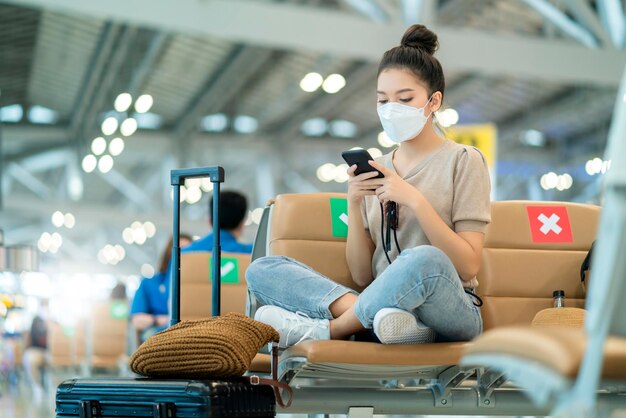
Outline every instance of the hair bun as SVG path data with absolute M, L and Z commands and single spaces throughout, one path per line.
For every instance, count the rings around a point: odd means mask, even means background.
M 411 47 L 420 49 L 426 52 L 430 55 L 433 55 L 439 46 L 437 35 L 423 25 L 419 24 L 414 24 L 407 29 L 402 38 L 401 42 L 401 46 L 406 47 Z

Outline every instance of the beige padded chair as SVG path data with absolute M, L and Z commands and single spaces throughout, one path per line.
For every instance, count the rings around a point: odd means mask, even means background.
M 349 341 L 305 341 L 285 350 L 280 357 L 279 372 L 283 380 L 297 388 L 291 412 L 345 413 L 352 410 L 358 400 L 366 399 L 366 405 L 372 405 L 372 413 L 390 413 L 508 415 L 541 415 L 546 409 L 533 409 L 521 394 L 508 387 L 499 397 L 512 397 L 507 405 L 500 403 L 494 410 L 495 396 L 505 383 L 499 377 L 488 374 L 476 377 L 477 368 L 459 366 L 461 356 L 472 346 L 470 342 L 405 345 L 388 345 Z M 593 239 L 600 209 L 594 206 L 557 202 L 506 201 L 492 203 L 492 222 L 487 229 L 482 268 L 478 276 L 480 284 L 478 291 L 484 301 L 483 314 L 485 330 L 511 325 L 529 325 L 536 312 L 552 305 L 552 290 L 565 289 L 567 306 L 583 306 L 584 300 L 580 286 L 578 269 Z M 279 195 L 267 209 L 266 232 L 259 231 L 266 241 L 265 254 L 290 256 L 301 261 L 334 280 L 357 290 L 362 290 L 352 282 L 345 260 L 345 238 L 332 237 L 330 198 L 345 198 L 345 194 L 331 193 Z M 570 244 L 533 243 L 528 206 L 559 206 L 568 213 L 573 239 Z M 403 398 L 404 394 L 381 392 L 381 387 L 396 390 L 403 388 L 431 398 L 429 402 L 416 404 L 415 399 Z M 317 396 L 331 396 L 327 402 L 318 405 L 315 401 Z M 465 387 L 469 382 L 481 389 L 468 392 Z M 341 385 L 342 390 L 327 393 L 323 390 Z M 555 218 L 546 212 L 546 216 L 553 224 Z
M 88 367 L 94 369 L 105 369 L 118 371 L 127 356 L 128 318 L 128 303 L 124 301 L 102 301 L 95 303 L 91 310 L 88 328 L 88 337 L 86 361 Z M 124 314 L 124 305 L 125 309 L 126 314 Z
M 181 319 L 195 319 L 211 317 L 212 301 L 211 269 L 210 268 L 211 252 L 194 252 L 181 254 Z M 221 313 L 234 312 L 245 313 L 247 290 L 247 285 L 245 279 L 245 271 L 250 263 L 250 255 L 224 252 L 222 256 Z
M 66 328 L 56 321 L 48 321 L 48 360 L 50 367 L 56 368 L 79 367 L 84 358 L 85 350 L 85 339 L 84 322 L 80 322 L 70 328 Z

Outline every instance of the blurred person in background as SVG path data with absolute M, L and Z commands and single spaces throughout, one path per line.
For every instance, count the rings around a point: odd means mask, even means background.
M 47 305 L 47 301 L 42 301 L 39 311 L 32 320 L 30 331 L 26 338 L 26 348 L 23 355 L 23 365 L 29 382 L 32 388 L 34 401 L 40 403 L 43 396 L 44 387 L 43 376 L 47 363 L 46 359 L 47 337 L 47 324 L 45 319 L 46 315 Z
M 220 226 L 220 243 L 222 251 L 238 253 L 251 254 L 252 250 L 252 244 L 247 244 L 238 242 L 242 235 L 248 210 L 247 198 L 242 194 L 236 191 L 230 190 L 225 190 L 220 192 L 220 201 L 221 207 L 219 216 Z M 182 252 L 193 252 L 212 251 L 213 243 L 213 231 L 204 237 L 194 242 L 189 246 L 185 248 Z M 211 198 L 209 202 L 209 223 L 213 229 L 213 199 Z
M 169 263 L 171 258 L 173 239 L 170 238 L 160 258 L 159 269 L 155 275 L 151 278 L 142 278 L 140 285 L 136 292 L 132 302 L 130 313 L 131 317 L 131 322 L 140 335 L 141 343 L 155 333 L 167 328 L 169 321 L 169 287 L 170 289 L 168 269 Z M 192 241 L 192 237 L 187 234 L 180 234 L 180 247 L 188 246 Z

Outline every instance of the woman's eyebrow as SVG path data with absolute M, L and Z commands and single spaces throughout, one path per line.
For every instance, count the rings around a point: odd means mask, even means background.
M 407 88 L 399 90 L 395 93 L 397 94 L 409 91 L 413 91 L 415 90 L 410 88 Z M 377 94 L 388 94 L 385 92 L 381 91 L 377 91 Z

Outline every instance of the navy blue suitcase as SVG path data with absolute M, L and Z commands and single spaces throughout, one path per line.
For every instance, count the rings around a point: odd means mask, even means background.
M 56 418 L 78 417 L 82 418 L 119 417 L 188 418 L 220 417 L 255 418 L 274 417 L 276 412 L 276 399 L 274 390 L 271 385 L 255 384 L 244 378 L 221 379 L 208 381 L 202 380 L 187 380 L 140 378 L 78 378 L 64 381 L 58 386 L 56 394 Z M 210 177 L 213 186 L 213 203 L 214 225 L 219 225 L 219 197 L 220 183 L 224 181 L 224 171 L 220 166 L 194 169 L 172 170 L 170 183 L 174 186 L 173 265 L 172 296 L 172 325 L 180 322 L 180 255 L 179 240 L 180 222 L 179 211 L 180 207 L 179 190 L 186 178 L 201 177 Z M 220 315 L 220 261 L 219 228 L 215 228 L 214 232 L 212 278 L 212 315 Z
M 207 417 L 251 417 L 266 418 L 275 416 L 275 396 L 272 387 L 268 385 L 251 385 L 248 381 L 228 380 L 202 381 L 198 380 L 169 380 L 142 378 L 86 378 L 65 380 L 57 389 L 56 400 L 56 418 L 79 417 L 83 418 L 112 417 L 194 418 Z

